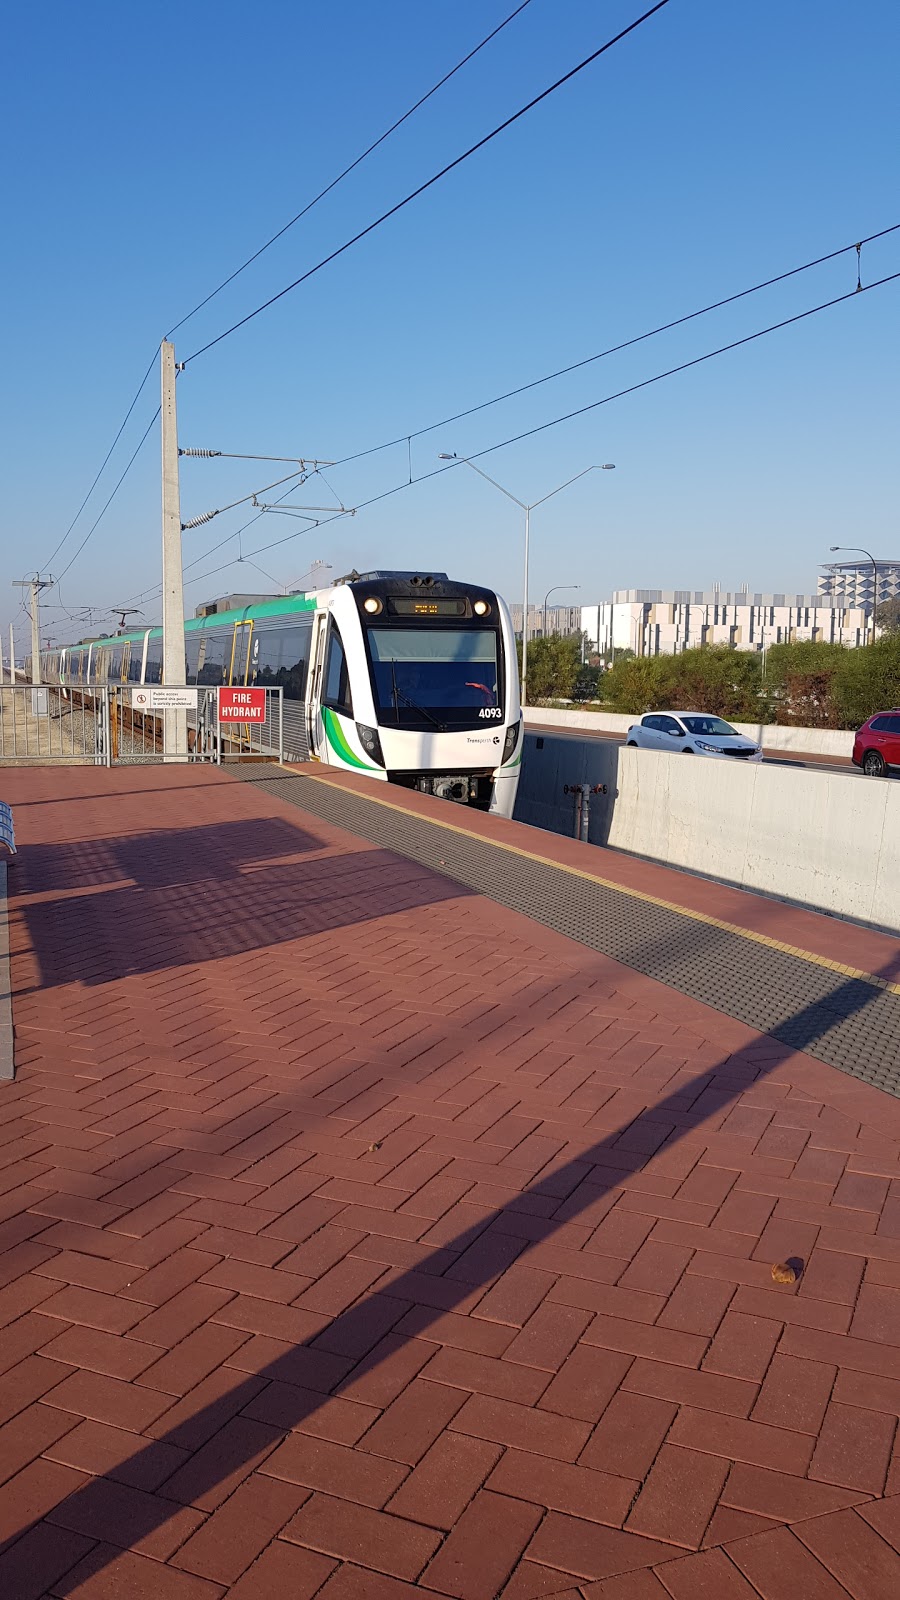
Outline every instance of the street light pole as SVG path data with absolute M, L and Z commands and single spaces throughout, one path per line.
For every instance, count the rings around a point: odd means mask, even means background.
M 832 553 L 842 551 L 849 553 L 859 553 L 865 555 L 872 562 L 873 570 L 873 593 L 871 643 L 876 641 L 876 611 L 878 602 L 877 579 L 877 565 L 876 558 L 865 547 L 853 547 L 833 546 L 829 548 Z
M 593 470 L 614 470 L 615 463 L 606 463 L 601 466 L 594 464 L 584 469 L 535 502 L 525 504 L 486 473 L 469 458 L 458 457 L 455 453 L 440 452 L 438 459 L 467 465 L 525 512 L 522 647 L 522 665 L 520 691 L 520 699 L 523 706 L 527 703 L 527 658 L 530 516 L 530 512 Z
M 542 619 L 543 635 L 546 639 L 548 630 L 548 602 L 551 594 L 563 590 L 576 589 L 580 589 L 580 585 L 576 584 L 569 585 L 560 585 L 554 586 L 545 594 L 542 610 Z

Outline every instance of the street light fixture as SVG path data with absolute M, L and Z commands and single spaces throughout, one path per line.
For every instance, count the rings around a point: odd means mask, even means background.
M 556 592 L 581 589 L 579 584 L 571 584 L 569 585 L 557 585 L 548 590 L 544 598 L 542 610 L 542 620 L 543 634 L 546 639 L 548 628 L 548 602 L 550 595 Z
M 582 477 L 595 470 L 615 470 L 615 463 L 592 464 L 535 502 L 527 504 L 519 499 L 486 473 L 469 458 L 460 457 L 455 453 L 440 452 L 437 459 L 467 465 L 525 512 L 524 546 L 524 586 L 522 640 L 522 665 L 520 695 L 522 705 L 527 704 L 527 657 L 530 512 Z
M 875 614 L 878 602 L 877 577 L 877 565 L 876 558 L 865 547 L 854 547 L 830 546 L 831 553 L 840 551 L 863 554 L 872 562 L 873 570 L 872 634 L 871 643 L 875 643 L 876 635 L 876 619 Z

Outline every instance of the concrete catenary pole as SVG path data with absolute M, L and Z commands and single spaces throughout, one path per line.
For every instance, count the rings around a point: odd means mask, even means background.
M 161 412 L 163 647 L 162 680 L 165 686 L 183 686 L 185 679 L 184 603 L 183 596 L 182 545 L 176 403 L 176 369 L 174 344 L 164 340 L 161 345 Z M 182 710 L 164 711 L 164 757 L 168 760 L 184 760 L 187 756 L 186 712 Z
M 40 685 L 42 681 L 40 650 L 40 594 L 43 589 L 51 586 L 53 581 L 51 578 L 42 579 L 38 573 L 33 578 L 14 582 L 13 587 L 27 588 L 30 592 L 31 648 L 31 680 L 34 685 Z M 11 647 L 13 639 L 12 624 L 10 630 Z
M 40 685 L 42 681 L 40 649 L 40 594 L 42 586 L 37 578 L 31 585 L 31 653 L 32 670 L 31 675 L 33 684 Z

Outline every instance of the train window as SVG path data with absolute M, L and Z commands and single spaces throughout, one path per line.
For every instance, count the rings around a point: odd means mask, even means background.
M 417 719 L 428 720 L 440 711 L 441 719 L 471 724 L 482 713 L 501 711 L 500 665 L 498 659 L 498 637 L 494 629 L 406 628 L 367 628 L 365 636 L 372 667 L 376 699 L 380 712 L 399 724 L 404 721 L 417 725 Z
M 352 716 L 352 704 L 345 652 L 337 625 L 332 621 L 329 637 L 322 696 L 322 704 L 349 716 Z
M 218 686 L 225 684 L 230 661 L 233 636 L 233 629 L 226 627 L 203 630 L 198 648 L 198 663 L 196 680 L 199 685 Z
M 256 686 L 282 687 L 285 699 L 303 700 L 305 695 L 312 624 L 310 619 L 303 619 L 295 625 L 282 628 L 255 630 L 251 663 L 251 680 Z
M 206 639 L 195 632 L 186 635 L 185 645 L 186 661 L 186 684 L 193 686 L 198 682 L 198 668 L 205 656 L 205 649 Z

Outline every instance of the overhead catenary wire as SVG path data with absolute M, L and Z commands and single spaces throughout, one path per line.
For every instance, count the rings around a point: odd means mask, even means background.
M 277 455 L 266 455 L 231 452 L 205 448 L 179 447 L 179 457 L 210 459 L 214 458 L 296 463 L 300 470 L 319 471 L 321 466 L 332 466 L 337 464 L 331 461 L 319 461 L 313 458 L 288 457 Z
M 294 487 L 302 487 L 294 482 L 298 477 L 306 481 L 304 475 L 303 468 L 299 468 L 294 472 L 284 476 L 221 507 L 209 511 L 181 524 L 181 532 L 189 531 L 210 521 L 224 513 L 250 501 L 254 501 L 258 495 L 288 482 Z
M 160 415 L 161 407 L 157 407 L 127 464 L 101 510 L 82 541 L 57 579 L 57 586 L 68 572 L 89 541 L 96 528 L 115 497 Z
M 898 271 L 785 318 L 614 392 L 477 451 L 469 452 L 465 460 L 477 460 L 546 431 L 760 339 L 879 288 L 900 280 Z M 418 476 L 411 481 L 405 480 L 358 503 L 354 510 L 360 511 L 462 465 L 462 457 Z M 254 549 L 249 556 L 254 557 L 290 542 L 311 529 L 304 529 Z M 222 549 L 235 535 L 231 534 L 185 566 L 185 573 Z M 186 581 L 193 583 L 214 576 L 235 564 L 231 560 Z M 333 515 L 313 525 L 317 528 L 343 518 L 348 513 L 337 511 Z M 155 591 L 142 591 L 141 597 L 153 598 Z
M 107 452 L 82 502 L 62 537 L 44 566 L 49 569 L 53 561 L 65 544 L 80 518 L 98 483 L 122 435 L 155 365 L 157 357 L 155 353 L 144 374 L 137 389 L 134 394 L 123 419 Z
M 828 300 L 654 375 L 534 427 L 477 451 L 470 452 L 467 459 L 476 460 L 606 405 L 812 316 L 899 279 L 900 273 L 894 273 Z M 462 461 L 454 461 L 405 481 L 356 504 L 356 513 L 458 466 Z M 312 528 L 304 529 L 259 547 L 249 554 L 258 555 L 289 542 L 305 533 L 345 517 L 346 512 L 336 511 L 334 515 L 315 523 Z M 185 573 L 216 553 L 259 518 L 255 518 L 185 565 Z M 230 561 L 186 581 L 193 583 L 214 576 L 236 563 Z M 159 590 L 157 585 L 130 598 L 153 599 Z
M 187 313 L 176 322 L 164 337 L 169 338 L 189 321 L 330 193 L 384 143 L 442 88 L 528 7 L 532 0 L 522 1 L 470 50 L 424 94 L 281 228 Z M 81 517 L 123 433 L 158 359 L 155 349 L 152 357 L 109 448 L 82 502 L 54 551 L 44 566 L 48 568 L 68 539 Z
M 219 344 L 260 315 L 367 237 L 496 138 L 666 7 L 672 0 L 657 0 L 654 5 L 606 41 L 562 76 L 497 125 L 493 129 L 371 222 L 291 282 L 192 353 L 184 362 L 185 367 Z
M 395 438 L 348 455 L 331 464 L 338 467 L 410 442 L 558 379 L 715 311 L 723 308 L 849 253 L 860 250 L 861 246 L 881 239 L 900 230 L 900 222 L 880 230 L 857 242 L 845 245 L 669 321 L 575 362 L 416 430 L 399 434 Z M 857 280 L 857 289 L 862 287 Z
M 325 482 L 321 465 L 342 466 L 419 438 L 583 368 L 777 285 L 900 231 L 900 223 L 896 223 L 771 276 L 751 286 L 723 297 L 596 353 L 435 422 L 341 458 L 332 463 L 316 463 L 316 470 Z M 185 566 L 185 572 L 245 531 L 265 513 L 260 512 L 218 545 Z M 408 471 L 407 486 L 419 481 Z M 292 460 L 300 458 L 266 457 L 257 459 Z M 141 591 L 139 597 L 157 591 Z
M 876 231 L 851 244 L 844 245 L 797 266 L 786 270 L 749 287 L 710 303 L 703 307 L 657 326 L 618 344 L 512 389 L 417 430 L 399 435 L 393 439 L 348 455 L 332 463 L 315 463 L 314 471 L 319 471 L 322 465 L 341 466 L 404 443 L 409 447 L 411 441 L 461 420 L 555 380 L 610 356 L 621 352 L 660 334 L 670 331 L 702 316 L 737 302 L 770 287 L 774 286 L 853 251 L 860 252 L 862 246 L 882 239 L 900 230 L 900 222 Z M 237 459 L 266 459 L 292 461 L 300 458 L 249 456 L 242 457 L 235 453 L 202 450 L 182 450 L 181 455 L 224 456 Z M 128 413 L 104 462 L 105 466 L 155 363 L 155 355 L 131 403 Z M 79 511 L 53 555 L 57 554 L 80 514 L 100 476 L 98 472 L 91 490 L 85 498 Z M 254 516 L 238 532 L 243 532 L 259 518 Z M 407 485 L 420 480 L 412 478 L 411 468 L 408 472 Z M 861 286 L 858 272 L 856 292 L 861 292 L 865 286 Z M 76 555 L 85 547 L 83 543 Z M 114 494 L 121 485 L 121 478 Z M 208 516 L 202 520 L 212 520 Z
M 227 536 L 219 545 L 212 547 L 214 551 L 236 538 L 241 549 L 240 541 L 242 534 L 266 514 L 264 510 L 260 509 L 243 524 Z M 158 597 L 161 593 L 161 586 L 158 582 L 128 597 L 129 601 L 148 601 Z M 295 490 L 293 482 L 278 499 L 275 504 L 280 505 Z M 195 565 L 200 561 L 205 560 L 211 552 L 207 551 L 187 564 L 188 567 Z M 334 510 L 343 512 L 345 508 L 339 504 Z M 325 476 L 317 471 L 315 475 Z M 245 559 L 239 555 L 238 561 Z
M 690 322 L 725 306 L 730 306 L 733 302 L 748 298 L 749 294 L 756 294 L 760 291 L 799 275 L 825 263 L 829 261 L 835 261 L 851 251 L 858 247 L 853 242 L 852 245 L 842 245 L 834 250 L 828 251 L 820 256 L 816 256 L 797 267 L 789 267 L 781 272 L 752 285 L 744 290 L 738 290 L 737 293 L 729 294 L 723 298 L 709 302 L 708 306 L 702 306 L 698 309 L 683 315 L 644 332 L 624 341 L 608 350 L 602 350 L 595 355 L 590 355 L 577 362 L 548 374 L 544 374 L 543 378 L 537 378 L 527 384 L 516 389 L 509 390 L 502 395 L 497 395 L 490 400 L 486 400 L 478 405 L 470 406 L 451 418 L 446 418 L 441 422 L 432 422 L 427 426 L 417 430 L 411 434 L 403 434 L 381 445 L 374 445 L 370 448 L 350 454 L 333 463 L 333 466 L 346 466 L 347 462 L 355 461 L 377 453 L 382 450 L 387 450 L 393 445 L 407 442 L 407 438 L 419 438 L 426 434 L 442 427 L 450 426 L 450 422 L 454 422 L 485 410 L 490 406 L 495 405 L 530 389 L 535 389 L 543 384 L 580 368 L 602 359 L 607 355 L 617 354 L 618 350 L 627 349 L 667 331 Z M 184 571 L 189 571 L 192 567 L 198 565 L 212 555 L 218 550 L 223 548 L 232 539 L 237 538 L 261 518 L 262 512 L 258 512 L 255 517 L 251 517 L 242 525 L 209 549 L 184 566 Z M 888 227 L 883 227 L 872 234 L 868 234 L 860 243 L 872 243 L 880 238 L 884 238 L 900 230 L 900 222 L 895 222 Z M 408 477 L 404 485 L 398 485 L 392 490 L 388 490 L 389 494 L 399 493 L 400 488 L 409 488 L 415 483 L 423 482 L 429 477 L 434 477 L 434 471 L 429 474 L 424 474 L 417 478 Z M 152 597 L 159 592 L 159 584 L 140 591 L 131 598 L 137 598 Z M 771 331 L 786 325 L 786 323 L 774 323 L 770 327 L 760 333 L 751 334 L 750 339 L 761 338 L 762 334 Z M 651 379 L 647 379 L 647 382 L 657 382 L 682 368 L 672 368 L 670 370 L 660 374 Z M 715 350 L 707 355 L 698 358 L 698 360 L 709 360 L 711 355 L 722 354 L 722 350 L 732 349 L 733 346 L 722 346 L 720 350 Z M 814 310 L 825 309 L 832 304 L 838 304 L 839 299 L 846 299 L 850 296 L 839 296 L 838 301 L 828 301 L 821 307 L 814 307 Z M 499 445 L 488 446 L 488 450 L 479 454 L 490 454 L 494 450 L 501 450 L 503 443 Z M 616 398 L 620 395 L 630 394 L 630 389 L 622 390 L 616 396 L 611 394 L 609 398 Z M 355 509 L 360 510 L 372 503 L 372 501 L 364 501 Z M 553 421 L 548 424 L 541 424 L 541 427 L 549 427 L 556 426 Z M 812 316 L 812 312 L 802 312 L 801 317 Z M 324 482 L 329 482 L 323 473 L 319 472 Z M 260 549 L 271 549 L 275 546 L 264 546 Z M 604 405 L 608 400 L 603 400 L 596 405 Z M 281 498 L 286 500 L 289 489 Z M 279 539 L 275 544 L 283 544 L 283 539 Z M 331 485 L 327 486 L 331 489 L 331 493 L 335 493 Z M 293 538 L 298 538 L 298 534 L 293 534 Z M 888 279 L 881 282 L 890 282 L 890 278 L 886 278 Z M 855 289 L 853 294 L 861 292 Z M 437 469 L 438 472 L 449 469 Z M 643 383 L 636 387 L 644 387 Z M 869 285 L 873 288 L 879 285 Z M 216 572 L 222 569 L 216 568 Z M 205 574 L 206 577 L 212 574 Z M 791 318 L 787 318 L 789 323 Z M 321 526 L 318 522 L 316 526 Z
M 406 111 L 291 218 L 171 328 L 165 338 L 170 338 L 281 238 L 366 160 L 513 21 L 530 5 L 530 0 L 523 1 L 483 38 Z

